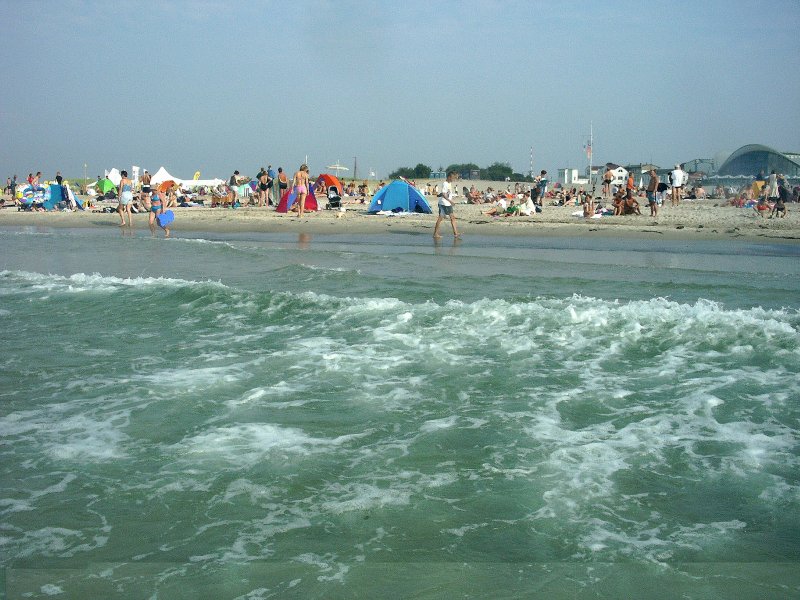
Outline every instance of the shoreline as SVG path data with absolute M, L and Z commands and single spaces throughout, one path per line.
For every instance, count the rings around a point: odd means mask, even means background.
M 571 215 L 580 207 L 544 206 L 544 212 L 530 217 L 492 217 L 483 214 L 490 206 L 455 204 L 455 211 L 460 229 L 467 239 L 470 235 L 491 236 L 505 236 L 578 237 L 583 236 L 667 239 L 672 240 L 734 240 L 800 244 L 800 208 L 791 204 L 786 218 L 761 218 L 750 209 L 718 205 L 719 201 L 711 200 L 683 201 L 680 206 L 663 208 L 656 219 L 642 214 L 586 220 Z M 180 237 L 182 232 L 355 234 L 408 233 L 432 235 L 437 214 L 401 214 L 393 216 L 368 215 L 366 204 L 347 204 L 345 212 L 321 210 L 302 218 L 278 213 L 272 208 L 243 207 L 238 209 L 208 208 L 175 208 L 175 223 L 171 228 L 173 236 Z M 116 213 L 76 212 L 26 212 L 8 206 L 0 211 L 0 227 L 97 228 L 118 228 L 119 218 Z M 147 212 L 134 215 L 134 229 L 148 229 Z M 449 226 L 443 230 L 445 242 L 450 236 Z M 432 209 L 436 211 L 435 198 L 428 197 Z

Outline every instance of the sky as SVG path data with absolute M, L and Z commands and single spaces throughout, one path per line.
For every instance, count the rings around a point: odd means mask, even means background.
M 251 176 L 268 163 L 293 173 L 307 157 L 312 175 L 339 161 L 363 179 L 371 169 L 381 179 L 396 168 L 423 163 L 435 169 L 456 163 L 509 163 L 517 173 L 533 170 L 586 167 L 585 145 L 593 132 L 593 164 L 652 162 L 663 167 L 697 158 L 712 158 L 754 142 L 785 151 L 800 151 L 800 4 L 797 0 L 541 1 L 356 0 L 260 1 L 205 0 L 115 1 L 78 0 L 32 1 L 0 0 L 2 91 L 0 95 L 0 176 L 63 172 L 67 177 L 95 176 L 107 169 L 138 165 L 153 172 L 163 165 L 176 177 L 228 177 L 234 169 Z

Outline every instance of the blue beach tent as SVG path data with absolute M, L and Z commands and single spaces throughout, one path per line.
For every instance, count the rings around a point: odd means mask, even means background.
M 384 187 L 375 194 L 369 207 L 368 212 L 373 214 L 381 211 L 433 213 L 430 206 L 423 195 L 415 188 L 406 182 L 401 180 L 397 180 Z
M 45 199 L 43 206 L 46 210 L 50 211 L 55 209 L 59 202 L 64 201 L 62 187 L 57 184 L 50 184 L 49 189 L 46 193 Z

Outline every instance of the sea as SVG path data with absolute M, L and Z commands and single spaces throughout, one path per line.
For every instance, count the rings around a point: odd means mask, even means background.
M 629 239 L 592 232 L 577 236 L 482 236 L 470 229 L 462 240 L 410 233 L 361 234 L 176 232 L 172 240 L 110 226 L 89 228 L 7 227 L 0 230 L 0 591 L 7 598 L 265 599 L 270 598 L 586 598 L 777 599 L 800 598 L 800 245 L 766 240 L 668 240 L 655 233 Z

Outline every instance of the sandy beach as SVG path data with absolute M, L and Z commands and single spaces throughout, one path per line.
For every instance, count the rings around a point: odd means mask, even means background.
M 724 239 L 747 238 L 800 244 L 800 209 L 790 203 L 786 218 L 761 218 L 751 209 L 728 206 L 720 199 L 684 200 L 678 207 L 662 206 L 656 219 L 651 218 L 644 199 L 640 199 L 643 216 L 636 215 L 587 219 L 574 215 L 581 207 L 545 206 L 543 213 L 528 217 L 492 217 L 484 214 L 491 206 L 463 204 L 463 197 L 458 197 L 455 209 L 462 235 L 537 236 L 579 236 L 583 235 L 641 237 L 658 236 L 662 239 Z M 345 203 L 345 212 L 322 210 L 303 217 L 277 213 L 273 208 L 242 207 L 238 209 L 208 208 L 178 208 L 172 234 L 179 237 L 185 232 L 288 232 L 365 234 L 393 232 L 432 233 L 436 217 L 436 197 L 427 196 L 434 214 L 371 215 L 367 213 L 368 203 Z M 120 221 L 116 214 L 87 211 L 69 212 L 21 212 L 7 205 L 0 213 L 0 227 L 31 226 L 80 228 L 89 227 L 117 227 Z M 136 214 L 134 218 L 134 228 L 147 228 L 147 214 Z M 478 182 L 478 189 L 484 189 L 495 182 Z M 450 234 L 449 226 L 443 229 L 445 241 Z M 116 202 L 106 202 L 102 205 L 116 207 Z

